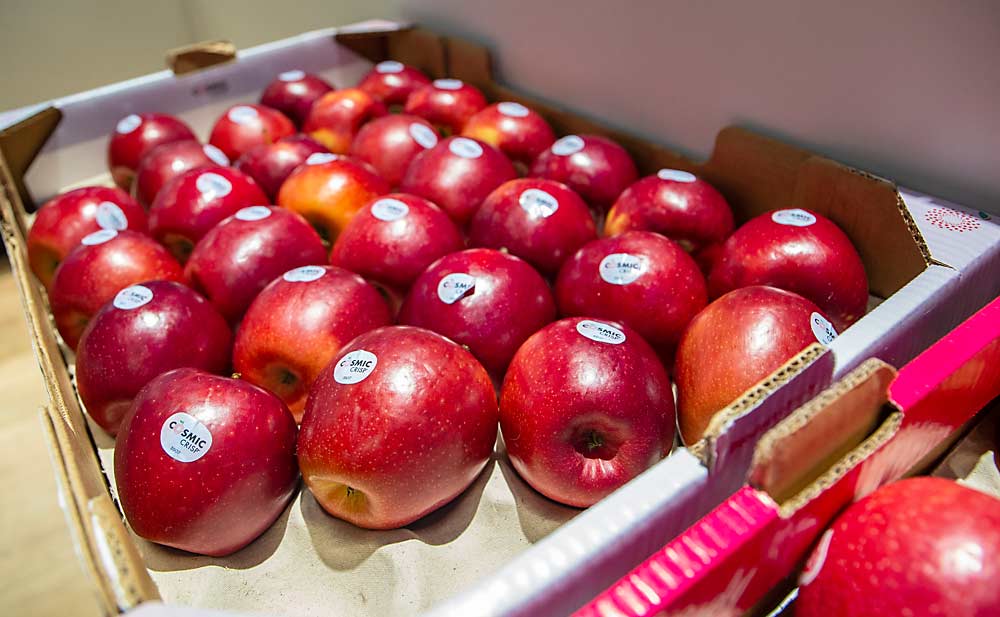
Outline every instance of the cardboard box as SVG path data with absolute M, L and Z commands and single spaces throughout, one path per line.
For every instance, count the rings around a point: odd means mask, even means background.
M 758 443 L 747 484 L 726 501 L 577 613 L 580 617 L 633 617 L 676 614 L 735 614 L 768 610 L 793 586 L 806 555 L 838 512 L 883 485 L 924 469 L 961 435 L 963 427 L 988 403 L 1000 395 L 1000 297 L 897 372 L 879 360 L 869 360 L 769 431 Z M 973 447 L 956 449 L 962 456 L 949 456 L 938 470 L 938 475 L 965 478 L 980 466 L 979 483 L 997 486 L 994 452 L 985 452 L 984 444 L 994 445 L 996 436 L 992 418 L 987 427 L 974 434 Z M 1000 410 L 1000 398 L 992 406 Z
M 375 61 L 390 58 L 418 66 L 433 76 L 455 76 L 482 88 L 491 100 L 514 99 L 541 111 L 559 133 L 582 132 L 607 134 L 631 150 L 643 174 L 665 167 L 688 169 L 709 179 L 726 195 L 740 221 L 778 207 L 803 207 L 823 213 L 840 225 L 859 249 L 869 275 L 874 309 L 827 347 L 813 344 L 718 415 L 704 440 L 676 452 L 622 489 L 550 533 L 552 527 L 569 517 L 560 511 L 542 516 L 544 533 L 527 533 L 517 519 L 534 493 L 512 494 L 516 476 L 503 477 L 501 463 L 485 483 L 514 501 L 514 519 L 504 519 L 531 548 L 505 546 L 499 553 L 480 546 L 480 552 L 454 562 L 423 563 L 427 584 L 402 590 L 368 579 L 358 582 L 381 597 L 393 596 L 413 613 L 433 605 L 436 615 L 566 614 L 580 605 L 741 487 L 758 436 L 865 358 L 875 356 L 902 364 L 1000 291 L 994 272 L 1000 263 L 1000 227 L 957 206 L 937 204 L 918 211 L 890 182 L 738 127 L 723 129 L 707 162 L 692 161 L 649 141 L 614 130 L 561 108 L 514 93 L 493 79 L 488 51 L 473 43 L 387 22 L 309 33 L 230 55 L 222 44 L 174 55 L 175 65 L 186 69 L 222 62 L 181 76 L 166 71 L 0 116 L 0 174 L 3 235 L 20 288 L 51 405 L 45 413 L 68 517 L 83 560 L 98 585 L 103 607 L 112 613 L 164 595 L 167 599 L 299 614 L 331 605 L 290 606 L 281 600 L 293 581 L 267 570 L 273 557 L 249 565 L 236 559 L 213 562 L 244 570 L 222 570 L 190 557 L 194 573 L 175 585 L 161 562 L 149 563 L 149 545 L 129 534 L 109 493 L 108 439 L 89 427 L 72 387 L 71 363 L 62 355 L 41 288 L 27 270 L 24 241 L 30 207 L 68 187 L 107 179 L 103 154 L 109 130 L 125 114 L 153 109 L 180 115 L 203 136 L 219 113 L 233 103 L 255 99 L 274 74 L 294 68 L 317 72 L 342 85 L 354 83 Z M 306 545 L 301 548 L 310 573 L 327 584 L 334 569 Z M 186 588 L 216 578 L 226 581 L 223 591 L 184 594 Z M 250 580 L 274 593 L 239 594 Z M 292 522 L 310 498 L 304 494 L 292 505 Z M 439 556 L 467 532 L 431 550 L 427 554 Z M 283 536 L 276 530 L 268 542 L 292 542 L 292 528 Z M 345 613 L 374 601 L 362 597 L 341 609 Z M 443 567 L 450 563 L 454 574 L 440 577 Z M 958 219 L 977 223 L 934 225 Z

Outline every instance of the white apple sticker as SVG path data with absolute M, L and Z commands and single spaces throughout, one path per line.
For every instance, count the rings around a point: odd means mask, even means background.
M 305 161 L 305 164 L 310 166 L 322 164 L 337 160 L 340 158 L 337 154 L 326 152 L 315 152 L 317 153 L 310 154 Z
M 584 144 L 583 139 L 576 135 L 568 135 L 556 141 L 551 148 L 552 153 L 561 156 L 567 156 L 583 150 Z
M 661 180 L 668 181 L 672 181 L 686 183 L 692 183 L 696 181 L 696 176 L 686 171 L 666 168 L 658 170 L 657 175 Z
M 288 271 L 283 274 L 283 280 L 290 282 L 312 282 L 322 277 L 325 273 L 325 269 L 321 266 L 310 265 L 296 268 Z
M 531 111 L 521 103 L 505 101 L 498 104 L 497 108 L 500 113 L 507 116 L 520 118 L 528 116 Z
M 206 201 L 210 201 L 224 197 L 232 191 L 232 184 L 228 179 L 216 173 L 210 172 L 199 174 L 195 182 L 196 187 Z
M 305 73 L 301 70 L 291 70 L 283 72 L 278 75 L 278 79 L 283 82 L 292 82 L 301 80 L 305 77 Z
M 182 463 L 191 463 L 203 457 L 210 449 L 212 445 L 212 435 L 208 428 L 198 419 L 184 412 L 177 412 L 170 416 L 161 427 L 160 440 L 161 447 L 168 456 Z
M 558 200 L 548 192 L 539 189 L 529 188 L 522 192 L 519 197 L 519 205 L 534 219 L 547 218 L 556 212 L 559 206 Z
M 104 201 L 97 205 L 97 210 L 95 218 L 98 225 L 101 229 L 125 230 L 128 226 L 128 221 L 122 209 L 115 203 L 108 201 Z
M 773 212 L 771 217 L 774 222 L 783 225 L 801 227 L 806 227 L 815 223 L 817 219 L 813 214 L 801 209 L 786 209 Z
M 244 221 L 256 221 L 261 220 L 270 216 L 271 212 L 270 208 L 266 206 L 251 206 L 249 207 L 243 208 L 234 215 L 236 219 Z
M 813 582 L 820 572 L 826 560 L 833 533 L 833 529 L 827 529 L 820 539 L 815 549 L 808 559 L 802 572 L 799 578 L 799 586 L 806 586 Z
M 474 289 L 476 281 L 474 277 L 466 273 L 451 273 L 442 278 L 439 282 L 437 289 L 437 294 L 440 300 L 449 305 L 454 303 L 461 298 Z
M 839 335 L 830 321 L 817 312 L 812 312 L 810 318 L 810 323 L 812 331 L 818 342 L 824 345 L 829 345 Z
M 228 120 L 240 125 L 245 125 L 253 123 L 257 121 L 259 117 L 259 112 L 255 108 L 244 105 L 238 105 L 231 108 L 227 113 Z
M 139 127 L 142 122 L 141 117 L 136 114 L 130 114 L 119 120 L 116 126 L 116 132 L 120 134 L 127 134 L 132 132 Z
M 407 204 L 399 200 L 391 198 L 384 198 L 375 202 L 371 208 L 371 214 L 377 219 L 388 222 L 394 221 L 404 217 L 409 213 L 409 208 Z
M 414 122 L 409 125 L 409 133 L 416 143 L 426 149 L 434 147 L 438 141 L 438 137 L 435 131 L 422 124 Z
M 433 82 L 434 87 L 444 90 L 452 90 L 452 91 L 460 89 L 463 85 L 463 82 L 457 79 L 452 79 L 438 79 Z
M 587 338 L 596 342 L 618 345 L 625 342 L 626 336 L 623 331 L 612 325 L 592 320 L 582 320 L 575 326 L 578 333 Z
M 203 151 L 209 159 L 218 165 L 223 166 L 229 166 L 230 162 L 228 158 L 219 148 L 211 144 L 205 144 L 203 147 Z
M 448 146 L 450 151 L 457 156 L 468 159 L 475 159 L 483 155 L 483 148 L 476 142 L 468 138 L 460 137 L 452 139 Z
M 143 306 L 151 301 L 153 297 L 153 292 L 149 288 L 142 285 L 132 285 L 121 290 L 117 293 L 113 301 L 113 306 L 122 310 L 131 310 Z
M 644 256 L 625 253 L 614 253 L 606 256 L 599 264 L 599 273 L 601 278 L 608 283 L 616 285 L 627 285 L 638 279 L 646 270 L 646 260 Z
M 334 378 L 336 382 L 346 385 L 352 385 L 364 380 L 373 372 L 377 364 L 377 356 L 373 353 L 362 349 L 347 353 L 337 364 L 334 370 Z
M 378 73 L 387 74 L 403 72 L 404 65 L 397 61 L 393 61 L 384 61 L 377 64 L 375 68 Z
M 81 244 L 91 246 L 102 244 L 114 238 L 118 235 L 118 230 L 105 228 L 87 235 L 81 240 Z

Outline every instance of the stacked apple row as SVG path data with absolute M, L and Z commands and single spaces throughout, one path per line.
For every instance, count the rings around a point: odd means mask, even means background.
M 276 519 L 293 494 L 299 472 L 324 510 L 366 528 L 391 528 L 408 524 L 458 496 L 488 464 L 500 428 L 511 463 L 532 487 L 560 503 L 586 508 L 670 453 L 678 421 L 685 443 L 700 439 L 714 414 L 813 341 L 827 342 L 865 312 L 867 283 L 860 257 L 839 227 L 816 212 L 783 208 L 752 219 L 734 231 L 733 213 L 721 194 L 701 177 L 668 168 L 641 179 L 627 150 L 594 134 L 557 137 L 542 116 L 517 102 L 490 104 L 478 89 L 454 79 L 431 80 L 412 67 L 384 61 L 355 88 L 338 89 L 300 70 L 283 73 L 263 92 L 260 105 L 236 104 L 217 121 L 205 146 L 180 120 L 163 114 L 128 115 L 118 123 L 108 145 L 109 169 L 120 188 L 86 187 L 60 195 L 40 209 L 28 237 L 31 268 L 47 287 L 54 320 L 65 343 L 77 351 L 77 387 L 88 414 L 107 432 L 116 436 L 115 475 L 123 510 L 136 533 L 153 541 L 202 554 L 225 555 L 249 543 Z M 676 413 L 670 374 L 679 390 Z

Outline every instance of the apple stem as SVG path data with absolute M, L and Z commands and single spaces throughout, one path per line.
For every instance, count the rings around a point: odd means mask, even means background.
M 587 438 L 587 444 L 588 450 L 592 451 L 603 446 L 604 444 L 602 437 L 595 431 L 589 431 Z
M 346 495 L 348 498 L 353 496 L 356 491 L 356 490 L 349 486 L 347 487 L 346 488 Z

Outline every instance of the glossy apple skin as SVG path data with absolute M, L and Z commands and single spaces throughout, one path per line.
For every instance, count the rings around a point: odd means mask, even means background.
M 279 111 L 262 105 L 240 104 L 229 108 L 216 122 L 211 131 L 209 142 L 221 150 L 233 162 L 255 146 L 274 143 L 297 132 L 295 126 L 290 119 Z
M 493 146 L 474 140 L 482 150 L 482 154 L 475 158 L 467 158 L 452 151 L 451 145 L 458 140 L 469 140 L 463 137 L 450 137 L 441 141 L 434 147 L 420 154 L 413 160 L 400 186 L 400 191 L 415 194 L 431 201 L 440 207 L 460 226 L 466 225 L 483 201 L 494 189 L 517 176 L 515 169 L 509 160 Z
M 334 89 L 332 85 L 317 75 L 306 73 L 302 73 L 300 78 L 287 80 L 283 78 L 294 72 L 288 72 L 281 75 L 271 82 L 264 90 L 261 95 L 260 104 L 277 110 L 286 116 L 298 127 L 302 126 L 315 102 L 324 95 Z
M 315 165 L 302 165 L 293 172 L 281 187 L 277 201 L 278 205 L 298 213 L 314 226 L 326 242 L 333 243 L 361 208 L 373 199 L 389 192 L 389 186 L 384 180 L 364 166 L 349 160 L 338 159 Z
M 562 138 L 578 137 L 582 142 L 582 149 L 567 155 L 557 154 L 554 150 L 559 151 L 560 140 L 539 155 L 530 168 L 530 176 L 541 177 L 565 183 L 582 197 L 597 211 L 605 212 L 626 188 L 637 180 L 638 174 L 635 164 L 626 150 L 612 140 L 594 135 L 579 135 Z
M 453 342 L 428 330 L 394 325 L 363 334 L 344 347 L 318 378 L 309 396 L 298 442 L 299 463 L 305 483 L 321 506 L 332 515 L 368 529 L 390 529 L 405 526 L 451 501 L 471 484 L 488 463 L 496 441 L 498 412 L 495 391 L 486 372 L 471 354 Z M 363 380 L 351 385 L 336 382 L 334 372 L 347 353 L 364 349 L 378 357 L 374 370 Z
M 810 212 L 816 219 L 815 223 L 804 227 L 777 223 L 772 218 L 772 213 L 766 213 L 750 220 L 735 231 L 725 243 L 708 279 L 710 296 L 717 297 L 733 289 L 753 285 L 769 285 L 797 293 L 817 304 L 841 331 L 865 314 L 868 298 L 868 283 L 864 266 L 857 251 L 843 232 L 835 223 L 817 213 Z
M 521 105 L 506 102 L 490 105 L 479 111 L 466 122 L 461 134 L 491 144 L 512 160 L 528 166 L 546 149 L 550 147 L 555 140 L 555 134 L 547 122 L 536 112 Z M 506 111 L 511 105 L 517 113 L 512 114 Z
M 174 178 L 160 191 L 149 210 L 150 234 L 169 249 L 174 256 L 182 263 L 186 262 L 198 241 L 213 227 L 244 207 L 269 203 L 267 197 L 251 177 L 233 168 L 214 166 L 190 170 Z M 219 194 L 206 179 L 215 180 L 220 177 L 229 183 L 230 191 L 225 194 Z
M 308 136 L 298 134 L 283 138 L 276 143 L 258 146 L 247 152 L 236 161 L 234 165 L 237 169 L 253 178 L 271 201 L 275 200 L 281 185 L 296 168 L 304 163 L 311 154 L 329 152 L 326 148 Z
M 563 184 L 549 180 L 535 178 L 513 179 L 501 185 L 490 194 L 473 216 L 468 228 L 470 246 L 504 249 L 525 260 L 545 275 L 554 277 L 565 260 L 584 245 L 597 238 L 596 227 L 587 205 L 579 196 Z M 541 210 L 530 210 L 530 193 L 524 198 L 529 207 L 522 207 L 521 200 L 525 191 L 543 191 L 555 199 L 559 206 L 551 215 L 545 216 Z
M 436 80 L 429 84 L 416 89 L 407 99 L 404 109 L 405 113 L 419 116 L 424 118 L 448 135 L 460 134 L 466 123 L 472 116 L 487 105 L 486 98 L 480 90 L 462 81 L 457 89 L 442 88 L 440 84 L 455 80 Z
M 81 244 L 68 255 L 55 272 L 49 292 L 50 305 L 57 328 L 68 346 L 75 350 L 86 325 L 102 306 L 111 301 L 120 290 L 130 285 L 146 281 L 161 280 L 187 283 L 181 267 L 168 251 L 148 236 L 126 229 L 104 243 L 91 245 Z
M 794 614 L 804 617 L 843 615 L 983 616 L 1000 614 L 1000 587 L 995 583 L 1000 577 L 1000 500 L 943 478 L 919 477 L 899 481 L 883 487 L 867 497 L 853 504 L 837 518 L 830 529 L 826 553 L 815 552 L 810 561 L 820 569 L 811 582 L 801 585 Z
M 351 144 L 361 127 L 370 120 L 384 116 L 387 112 L 384 104 L 360 89 L 344 89 L 327 93 L 316 102 L 303 125 L 303 132 L 322 144 L 333 153 L 346 154 L 350 149 Z
M 670 381 L 654 351 L 633 329 L 611 323 L 626 335 L 621 345 L 591 340 L 578 332 L 577 325 L 585 318 L 569 318 L 555 322 L 530 337 L 516 353 L 504 380 L 501 392 L 500 424 L 506 448 L 515 469 L 531 486 L 550 499 L 576 507 L 590 507 L 670 453 L 675 430 L 675 414 Z
M 624 190 L 608 212 L 604 228 L 605 235 L 612 236 L 635 230 L 644 230 L 659 233 L 677 242 L 689 252 L 694 253 L 709 245 L 722 242 L 732 233 L 734 224 L 732 211 L 724 197 L 706 180 L 674 170 L 664 170 L 665 179 L 655 174 L 642 178 Z M 677 179 L 673 179 L 670 172 L 675 173 Z
M 173 178 L 187 171 L 201 167 L 227 165 L 229 161 L 223 153 L 211 145 L 203 145 L 194 141 L 181 141 L 161 145 L 150 151 L 141 161 L 137 169 L 133 190 L 133 194 L 139 203 L 148 208 L 152 204 L 160 190 Z
M 673 374 L 677 384 L 679 425 L 684 442 L 689 445 L 701 439 L 714 414 L 734 401 L 748 389 L 766 377 L 817 339 L 811 328 L 810 319 L 814 312 L 823 314 L 816 305 L 797 294 L 765 286 L 752 286 L 733 291 L 712 302 L 691 321 L 678 346 Z
M 98 218 L 100 204 L 107 202 L 117 205 L 124 216 L 128 229 L 142 233 L 147 232 L 147 217 L 144 209 L 122 189 L 94 186 L 75 189 L 61 194 L 46 202 L 37 213 L 27 237 L 28 260 L 32 270 L 42 283 L 48 288 L 57 267 L 73 249 L 77 247 L 84 236 L 100 230 L 103 219 Z
M 522 259 L 490 249 L 470 249 L 443 257 L 430 266 L 414 283 L 400 310 L 399 323 L 433 330 L 468 348 L 494 377 L 500 378 L 520 345 L 535 332 L 556 318 L 555 304 L 546 281 Z M 448 305 L 438 294 L 439 285 L 445 277 L 455 273 L 464 273 L 476 278 L 475 289 Z
M 152 542 L 208 556 L 224 556 L 243 548 L 267 529 L 281 515 L 296 490 L 298 474 L 295 455 L 296 433 L 295 420 L 277 397 L 244 381 L 213 375 L 189 368 L 181 368 L 156 377 L 140 392 L 122 424 L 115 448 L 115 479 L 121 507 L 134 533 Z M 162 426 L 180 409 L 200 421 L 212 435 L 212 445 L 200 459 L 185 463 L 168 456 L 160 442 Z
M 238 322 L 259 292 L 278 276 L 291 269 L 307 265 L 321 265 L 327 262 L 325 249 L 319 236 L 302 217 L 282 208 L 269 207 L 271 215 L 259 220 L 242 220 L 239 213 L 224 220 L 210 230 L 195 247 L 184 270 L 195 289 L 203 293 L 230 323 Z
M 430 84 L 430 80 L 423 72 L 411 66 L 403 65 L 393 66 L 397 63 L 388 62 L 375 65 L 369 73 L 365 75 L 356 87 L 364 91 L 374 98 L 388 105 L 404 105 L 412 92 L 421 87 Z M 384 70 L 389 66 L 393 70 Z
M 403 114 L 392 114 L 371 121 L 360 129 L 350 148 L 351 155 L 371 165 L 381 177 L 394 187 L 400 184 L 407 170 L 415 157 L 427 149 L 416 140 L 411 132 L 411 125 L 423 126 L 434 141 L 432 148 L 438 141 L 437 133 L 428 121 L 416 116 Z
M 324 274 L 313 281 L 290 281 L 282 277 L 275 278 L 253 301 L 238 329 L 233 352 L 234 369 L 246 380 L 270 391 L 283 400 L 297 421 L 301 421 L 309 389 L 322 371 L 337 354 L 342 346 L 364 332 L 393 324 L 389 306 L 376 288 L 357 275 L 335 266 L 323 266 Z
M 76 357 L 76 377 L 79 394 L 90 417 L 108 433 L 115 435 L 124 416 L 142 387 L 158 375 L 177 368 L 190 367 L 213 373 L 223 373 L 229 368 L 233 336 L 226 321 L 204 298 L 186 286 L 171 281 L 148 281 L 141 284 L 153 294 L 148 303 L 135 308 L 119 308 L 112 302 L 105 304 L 89 323 L 80 340 Z
M 445 213 L 432 203 L 422 198 L 402 193 L 388 194 L 385 199 L 397 200 L 406 204 L 408 211 L 405 216 L 391 221 L 382 220 L 373 215 L 372 208 L 381 198 L 377 198 L 363 207 L 338 237 L 331 253 L 331 262 L 403 294 L 424 270 L 437 259 L 464 248 L 464 242 L 459 230 Z
M 634 329 L 659 353 L 669 367 L 674 350 L 686 327 L 707 302 L 707 292 L 703 276 L 694 260 L 676 243 L 660 235 L 650 232 L 638 231 L 593 241 L 576 252 L 563 266 L 556 281 L 555 290 L 560 313 L 569 316 L 590 316 L 618 321 Z M 611 254 L 626 254 L 646 260 L 645 270 L 634 280 L 625 284 L 613 284 L 601 277 L 600 266 L 602 261 Z
M 117 126 L 109 139 L 107 156 L 109 169 L 117 186 L 125 190 L 129 190 L 139 164 L 144 156 L 155 147 L 168 143 L 187 140 L 197 141 L 196 137 L 192 130 L 182 121 L 170 115 L 159 113 L 136 114 L 138 122 L 128 122 L 132 117 L 123 118 L 119 123 L 123 129 L 128 126 L 128 132 L 122 132 Z

